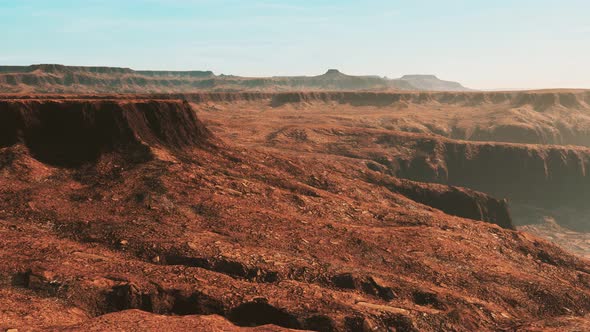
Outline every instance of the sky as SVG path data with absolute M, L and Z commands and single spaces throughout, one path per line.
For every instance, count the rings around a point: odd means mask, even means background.
M 584 0 L 244 0 L 0 0 L 0 65 L 24 65 L 46 63 L 127 67 L 135 69 L 188 70 L 211 70 L 218 74 L 230 74 L 246 76 L 319 75 L 331 67 L 352 75 L 378 75 L 393 78 L 408 74 L 434 74 L 442 79 L 458 81 L 471 88 L 479 89 L 558 88 L 590 88 L 590 1 Z

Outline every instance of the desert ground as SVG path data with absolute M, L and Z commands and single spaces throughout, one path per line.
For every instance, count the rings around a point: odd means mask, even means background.
M 590 153 L 590 92 L 581 89 L 519 92 L 206 92 L 185 94 L 79 95 L 16 94 L 0 96 L 0 329 L 55 331 L 158 330 L 165 326 L 172 330 L 229 331 L 285 331 L 291 329 L 322 331 L 573 331 L 590 329 L 590 241 L 586 205 L 590 183 L 586 174 Z

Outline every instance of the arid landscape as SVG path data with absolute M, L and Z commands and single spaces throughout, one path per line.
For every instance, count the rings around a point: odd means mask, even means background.
M 0 99 L 0 329 L 24 331 L 185 330 L 204 331 L 286 331 L 291 329 L 319 331 L 582 331 L 590 329 L 590 221 L 586 202 L 590 196 L 590 91 L 585 90 L 556 90 L 499 92 L 457 91 L 433 87 L 433 77 L 410 75 L 398 80 L 350 76 L 329 70 L 328 83 L 309 78 L 274 78 L 259 84 L 245 78 L 226 79 L 206 72 L 147 73 L 97 67 L 79 68 L 45 65 L 30 69 L 4 67 L 0 76 L 4 93 Z M 204 78 L 224 82 L 219 89 L 183 88 Z M 111 83 L 121 79 L 122 71 L 127 77 L 124 89 Z M 373 80 L 389 83 L 376 90 Z M 232 91 L 250 83 L 255 87 Z M 175 79 L 182 88 L 169 87 Z
M 232 75 L 216 75 L 211 71 L 137 71 L 127 68 L 99 67 L 82 67 L 45 64 L 26 66 L 0 66 L 0 89 L 4 92 L 30 93 L 28 92 L 49 93 L 188 93 L 198 91 L 220 91 L 224 92 L 259 91 L 275 92 L 279 91 L 360 90 L 385 91 L 391 89 L 403 90 L 456 91 L 469 90 L 457 82 L 443 81 L 432 75 L 405 75 L 397 80 L 376 76 L 353 76 L 342 73 L 336 69 L 330 69 L 323 74 L 314 76 L 303 76 L 243 77 Z

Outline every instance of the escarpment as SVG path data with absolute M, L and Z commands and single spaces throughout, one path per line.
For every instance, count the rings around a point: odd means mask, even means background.
M 485 221 L 509 229 L 514 229 L 507 202 L 501 199 L 497 199 L 483 193 L 463 188 L 430 183 L 423 183 L 398 179 L 384 175 L 370 174 L 368 178 L 369 182 L 385 187 L 394 192 L 399 193 L 419 203 L 441 210 L 447 214 L 475 220 Z
M 590 150 L 582 147 L 568 147 L 470 142 L 458 141 L 408 134 L 381 135 L 377 140 L 380 145 L 399 148 L 405 147 L 406 154 L 398 154 L 390 165 L 397 176 L 418 181 L 441 183 L 467 187 L 482 191 L 493 195 L 550 207 L 565 206 L 585 206 L 590 190 L 590 177 L 587 172 L 590 165 Z
M 311 110 L 329 110 L 334 115 L 346 112 L 349 116 L 366 114 L 365 127 L 430 134 L 456 139 L 474 141 L 490 141 L 511 143 L 569 145 L 590 146 L 590 91 L 578 90 L 550 90 L 545 91 L 495 92 L 367 92 L 363 91 L 331 92 L 282 92 L 278 93 L 256 92 L 218 93 L 193 93 L 175 95 L 194 103 L 264 103 L 276 110 L 291 107 L 307 112 Z
M 160 146 L 168 149 L 177 150 L 191 146 L 205 146 L 208 142 L 210 133 L 198 119 L 188 103 L 174 100 L 140 100 L 78 99 L 56 100 L 18 99 L 14 100 L 0 100 L 0 148 L 23 143 L 34 157 L 43 162 L 63 166 L 73 166 L 95 161 L 104 153 L 117 152 L 130 155 L 144 155 L 151 146 Z
M 401 103 L 436 105 L 474 106 L 487 105 L 503 105 L 513 107 L 523 107 L 530 106 L 536 110 L 542 111 L 552 107 L 577 108 L 588 108 L 590 101 L 590 91 L 580 90 L 541 90 L 537 91 L 501 92 L 371 92 L 367 91 L 351 92 L 285 92 L 273 94 L 273 104 L 278 105 L 290 103 L 311 102 L 334 102 L 359 106 L 376 106 L 393 105 Z
M 590 92 L 583 90 L 550 90 L 544 91 L 494 92 L 298 92 L 273 94 L 271 104 L 276 108 L 292 106 L 304 109 L 330 109 L 338 113 L 345 112 L 349 113 L 368 114 L 364 125 L 371 128 L 379 128 L 398 131 L 431 134 L 456 139 L 475 141 L 491 141 L 513 143 L 569 145 L 590 146 Z

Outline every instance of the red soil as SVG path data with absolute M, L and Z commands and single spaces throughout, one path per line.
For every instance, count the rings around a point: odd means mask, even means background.
M 415 154 L 410 145 L 374 142 L 375 130 L 349 127 L 346 111 L 335 115 L 324 103 L 321 111 L 269 103 L 260 100 L 194 103 L 201 124 L 186 103 L 163 100 L 82 97 L 45 100 L 41 98 L 0 101 L 0 117 L 14 123 L 0 132 L 0 292 L 0 328 L 71 330 L 139 329 L 233 329 L 274 324 L 257 330 L 278 330 L 282 327 L 326 331 L 386 330 L 417 331 L 532 330 L 546 328 L 590 327 L 590 263 L 534 236 L 497 226 L 511 227 L 507 206 L 503 201 L 472 190 L 400 180 L 381 157 L 396 147 L 408 157 Z M 55 144 L 34 144 L 38 131 L 61 134 Z M 81 157 L 75 141 L 93 147 L 90 157 Z M 422 136 L 416 134 L 413 147 L 422 147 Z M 352 122 L 375 121 L 358 115 Z

